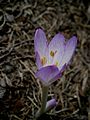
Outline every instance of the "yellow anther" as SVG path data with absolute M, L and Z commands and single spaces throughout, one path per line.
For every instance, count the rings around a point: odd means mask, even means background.
M 57 67 L 59 65 L 58 61 L 56 61 L 55 64 Z
M 45 56 L 41 58 L 41 64 L 44 65 L 47 63 L 47 60 Z
M 55 51 L 50 51 L 51 58 L 52 57 L 54 57 L 57 52 L 57 50 Z
M 55 54 L 55 52 L 54 51 L 50 51 L 50 54 L 53 58 Z

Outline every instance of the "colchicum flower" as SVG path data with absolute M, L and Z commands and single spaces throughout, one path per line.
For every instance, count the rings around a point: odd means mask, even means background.
M 42 99 L 41 106 L 40 110 L 36 113 L 36 118 L 40 117 L 41 115 L 51 109 L 57 105 L 57 103 L 55 99 L 54 98 L 50 100 L 47 103 L 48 93 L 49 85 L 53 83 L 55 81 L 62 76 L 62 73 L 65 69 L 69 63 L 75 50 L 77 42 L 77 38 L 74 36 L 67 42 L 65 42 L 65 39 L 63 35 L 59 33 L 55 35 L 53 39 L 52 39 L 50 43 L 49 44 L 46 38 L 45 34 L 43 30 L 39 28 L 39 29 L 36 30 L 35 35 L 34 42 L 35 50 L 36 62 L 38 69 L 37 73 L 36 71 L 36 76 L 40 79 L 43 85 L 42 88 Z
M 69 63 L 75 50 L 77 42 L 77 38 L 74 36 L 71 38 L 66 42 L 64 37 L 63 35 L 59 33 L 54 36 L 50 43 L 49 44 L 46 38 L 46 36 L 44 32 L 41 28 L 38 28 L 35 33 L 34 41 L 35 51 L 36 60 L 36 64 L 38 68 L 38 71 L 36 72 L 36 76 L 40 79 L 44 86 L 48 86 L 54 82 L 55 81 L 62 76 L 62 73 L 65 69 Z

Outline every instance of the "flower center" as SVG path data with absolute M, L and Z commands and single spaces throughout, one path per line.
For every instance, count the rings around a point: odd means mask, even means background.
M 47 63 L 47 60 L 45 56 L 41 58 L 41 64 L 44 65 Z

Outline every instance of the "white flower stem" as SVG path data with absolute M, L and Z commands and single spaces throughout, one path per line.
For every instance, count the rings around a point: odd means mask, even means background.
M 36 115 L 37 118 L 41 116 L 42 114 L 46 112 L 46 106 L 48 94 L 48 91 L 49 87 L 47 86 L 43 86 L 42 89 L 42 98 L 41 107 L 39 111 Z

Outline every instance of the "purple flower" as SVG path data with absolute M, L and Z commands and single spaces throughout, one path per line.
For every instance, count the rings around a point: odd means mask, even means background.
M 47 86 L 54 82 L 55 81 L 62 76 L 62 73 L 65 69 L 71 59 L 76 47 L 77 42 L 77 38 L 74 36 L 69 40 L 66 42 L 65 43 L 65 39 L 63 35 L 59 33 L 54 36 L 50 43 L 49 44 L 46 38 L 46 36 L 43 30 L 39 28 L 38 28 L 35 33 L 34 42 L 35 50 L 36 62 L 38 69 L 37 73 L 36 71 L 36 76 L 40 79 L 43 84 L 43 85 Z
M 57 104 L 56 99 L 53 98 L 47 102 L 46 107 L 46 111 L 48 111 L 55 107 Z

